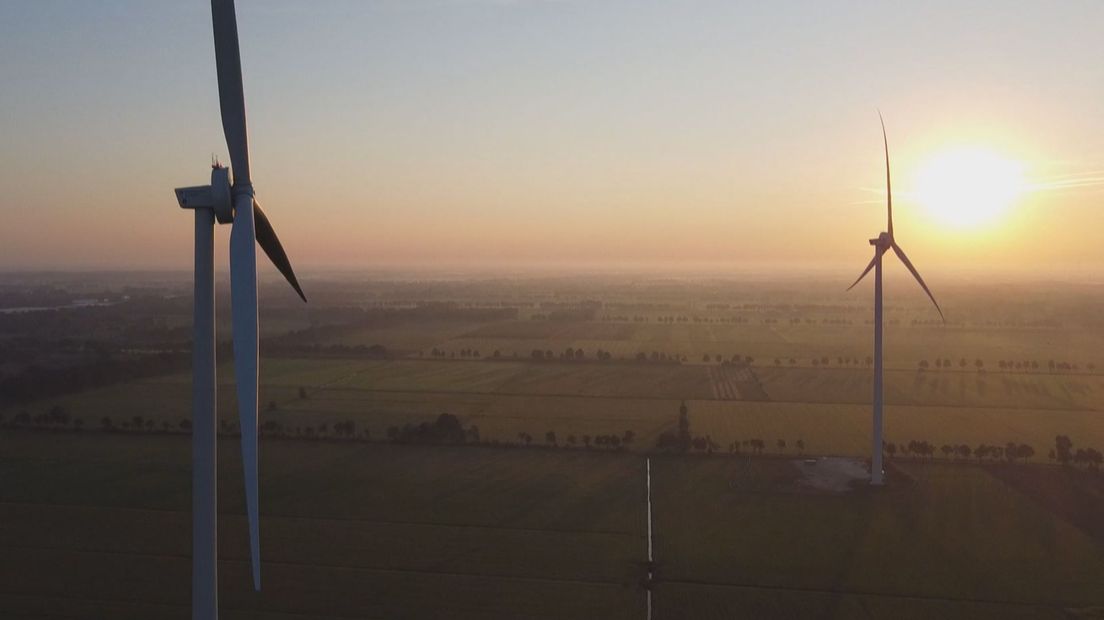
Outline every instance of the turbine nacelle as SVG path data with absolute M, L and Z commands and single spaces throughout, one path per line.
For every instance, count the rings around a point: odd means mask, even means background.
M 869 239 L 870 245 L 886 249 L 893 245 L 893 239 L 888 232 L 881 232 L 877 238 Z
M 236 189 L 231 186 L 228 169 L 216 164 L 212 169 L 210 185 L 184 187 L 175 189 L 178 202 L 181 208 L 190 209 L 208 208 L 213 210 L 218 222 L 224 224 L 233 222 L 233 195 Z

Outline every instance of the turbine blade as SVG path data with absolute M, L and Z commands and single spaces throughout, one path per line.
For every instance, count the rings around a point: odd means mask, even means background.
M 946 323 L 945 317 L 938 303 L 928 287 L 916 269 L 901 248 L 894 242 L 892 247 L 897 256 L 911 273 L 917 281 L 933 303 L 944 323 Z
M 212 17 L 220 107 L 224 133 L 229 151 L 235 184 L 241 183 L 250 184 L 250 177 L 245 107 L 238 36 L 234 0 L 212 0 Z
M 256 240 L 265 253 L 305 303 L 307 300 L 297 280 L 290 262 L 270 222 L 257 201 L 253 200 L 253 208 Z
M 861 281 L 874 267 L 879 257 L 880 250 L 876 248 L 874 257 L 866 267 L 861 274 L 846 290 L 849 291 Z
M 230 240 L 231 299 L 234 364 L 241 441 L 254 587 L 260 589 L 258 493 L 258 331 L 255 232 L 251 195 L 239 194 L 236 198 L 235 216 Z
M 888 233 L 891 239 L 893 236 L 892 201 L 892 195 L 890 175 L 890 163 L 888 149 L 888 142 L 884 122 L 880 110 L 878 110 L 883 136 L 884 149 L 885 153 L 887 193 L 887 219 Z

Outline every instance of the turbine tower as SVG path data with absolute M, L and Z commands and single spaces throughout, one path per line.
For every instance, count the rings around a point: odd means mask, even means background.
M 878 486 L 884 485 L 883 456 L 883 422 L 884 406 L 883 369 L 883 296 L 882 279 L 883 255 L 891 249 L 907 268 L 931 300 L 945 324 L 945 318 L 936 300 L 922 278 L 905 253 L 895 240 L 892 215 L 892 197 L 888 143 L 883 119 L 879 111 L 879 117 L 882 128 L 886 167 L 887 201 L 887 231 L 880 233 L 878 237 L 868 241 L 874 248 L 874 256 L 862 273 L 847 290 L 852 290 L 873 268 L 875 272 L 874 297 L 874 367 L 873 420 L 871 474 L 870 484 Z
M 216 163 L 212 168 L 210 185 L 175 189 L 179 207 L 195 210 L 195 249 L 193 363 L 193 566 L 192 589 L 193 620 L 212 620 L 217 618 L 216 393 L 214 273 L 214 223 L 233 223 L 230 238 L 230 268 L 233 352 L 254 588 L 260 590 L 258 491 L 258 335 L 256 242 L 304 301 L 306 301 L 290 263 L 270 223 L 255 198 L 250 176 L 244 99 L 234 0 L 212 0 L 212 16 L 219 97 L 223 127 L 231 162 L 230 171 Z

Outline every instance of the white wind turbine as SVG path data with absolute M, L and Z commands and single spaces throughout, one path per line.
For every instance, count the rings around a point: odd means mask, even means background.
M 226 168 L 216 164 L 212 170 L 210 185 L 175 189 L 180 207 L 195 211 L 194 341 L 193 346 L 193 574 L 192 593 L 193 619 L 217 619 L 216 390 L 214 275 L 214 223 L 233 223 L 230 239 L 230 262 L 233 352 L 249 530 L 253 585 L 260 590 L 258 491 L 258 333 L 256 242 L 302 298 L 306 301 L 288 259 L 270 223 L 255 199 L 250 176 L 242 78 L 234 0 L 212 0 L 212 19 L 221 116 L 233 173 L 233 183 Z
M 888 142 L 882 117 L 879 111 L 879 117 L 882 127 L 886 166 L 888 231 L 868 241 L 875 249 L 874 256 L 863 272 L 847 290 L 854 288 L 871 269 L 875 269 L 874 304 L 874 375 L 872 455 L 870 484 L 879 486 L 884 484 L 883 457 L 883 424 L 884 402 L 883 373 L 883 323 L 882 258 L 887 251 L 892 249 L 926 293 L 945 322 L 945 317 L 931 292 L 918 272 L 894 238 L 892 214 L 892 193 L 890 179 L 890 167 L 888 151 Z

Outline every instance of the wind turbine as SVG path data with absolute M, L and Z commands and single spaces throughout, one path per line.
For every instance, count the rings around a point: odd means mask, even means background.
M 945 318 L 937 302 L 926 284 L 903 250 L 895 241 L 892 214 L 892 194 L 890 178 L 890 165 L 884 119 L 879 111 L 879 117 L 882 128 L 886 167 L 887 199 L 887 231 L 880 233 L 878 237 L 868 241 L 874 248 L 874 256 L 862 273 L 847 290 L 852 290 L 873 268 L 875 272 L 874 301 L 874 374 L 872 455 L 870 484 L 878 486 L 884 484 L 883 461 L 883 424 L 884 402 L 883 375 L 883 324 L 882 257 L 889 249 L 893 251 L 910 272 L 931 300 L 945 323 Z
M 221 116 L 233 173 L 232 184 L 229 170 L 216 163 L 212 168 L 210 185 L 175 189 L 180 207 L 195 211 L 195 250 L 193 360 L 193 619 L 217 619 L 216 384 L 214 279 L 214 223 L 233 223 L 230 238 L 230 264 L 233 352 L 254 588 L 260 590 L 258 490 L 258 331 L 256 242 L 260 246 L 302 299 L 306 301 L 290 263 L 270 223 L 255 198 L 250 175 L 244 99 L 234 0 L 212 0 L 212 19 Z

